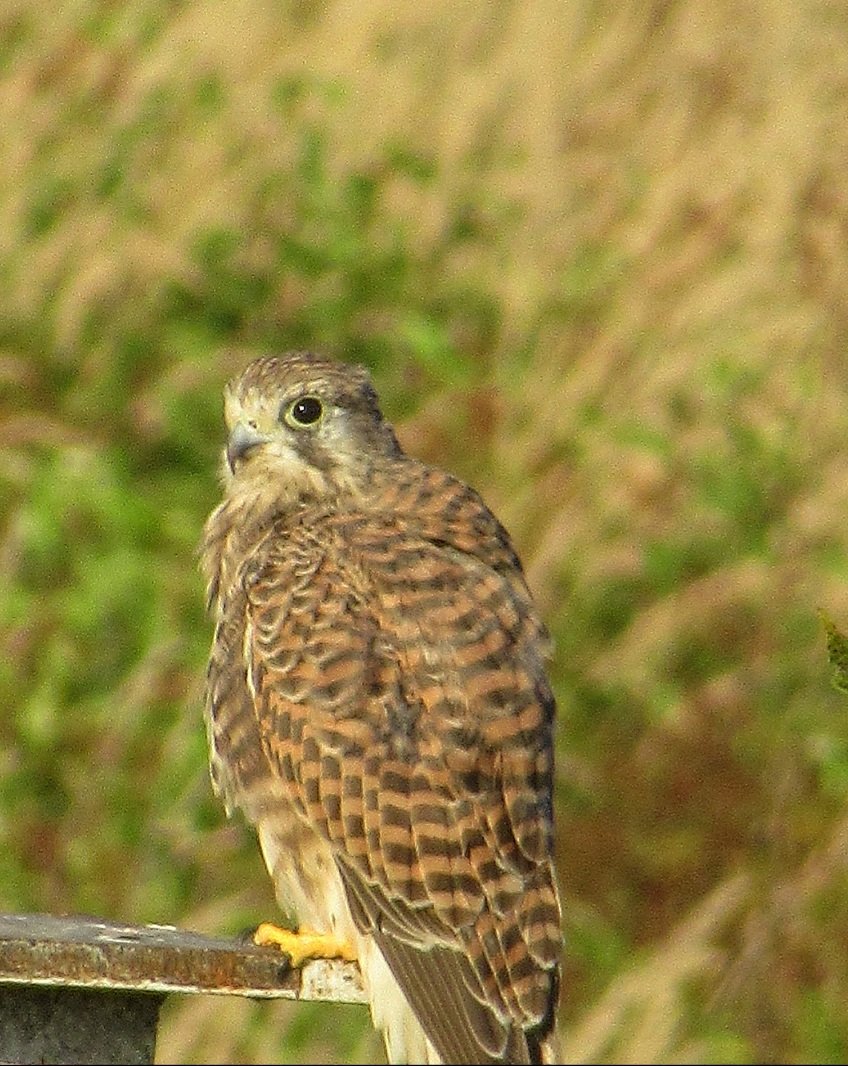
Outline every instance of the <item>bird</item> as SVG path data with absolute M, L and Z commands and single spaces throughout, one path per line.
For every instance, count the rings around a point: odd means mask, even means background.
M 541 1063 L 557 1061 L 557 1012 L 563 951 L 562 914 L 554 862 L 553 774 L 556 703 L 547 672 L 552 647 L 509 534 L 475 489 L 450 473 L 405 454 L 364 366 L 304 350 L 256 357 L 224 386 L 224 415 L 228 436 L 221 463 L 222 498 L 205 522 L 199 551 L 214 634 L 207 664 L 205 711 L 212 785 L 230 815 L 238 809 L 254 831 L 280 907 L 296 919 L 294 931 L 266 922 L 256 928 L 256 942 L 277 944 L 295 966 L 314 956 L 357 960 L 373 1020 L 390 1063 Z

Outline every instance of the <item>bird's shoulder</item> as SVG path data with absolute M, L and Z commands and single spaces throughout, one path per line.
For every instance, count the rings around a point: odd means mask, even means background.
M 310 572 L 318 565 L 337 567 L 340 579 L 372 588 L 387 579 L 409 583 L 419 581 L 438 584 L 438 571 L 466 573 L 479 576 L 489 569 L 503 577 L 523 597 L 528 596 L 522 565 L 508 532 L 475 489 L 449 473 L 405 456 L 374 471 L 365 484 L 330 498 L 309 498 L 270 517 L 251 539 L 254 547 L 243 559 L 243 574 L 249 585 L 272 577 L 281 570 Z

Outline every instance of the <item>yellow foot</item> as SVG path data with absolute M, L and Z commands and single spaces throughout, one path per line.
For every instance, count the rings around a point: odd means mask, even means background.
M 259 946 L 273 945 L 289 956 L 293 966 L 299 966 L 308 958 L 340 958 L 350 961 L 356 961 L 357 955 L 352 945 L 331 934 L 322 934 L 307 930 L 295 932 L 278 927 L 270 923 L 261 923 L 253 935 L 254 942 Z

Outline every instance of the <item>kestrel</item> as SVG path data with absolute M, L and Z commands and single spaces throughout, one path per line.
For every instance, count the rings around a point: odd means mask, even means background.
M 207 676 L 206 712 L 212 781 L 230 812 L 237 807 L 254 827 L 279 900 L 300 922 L 299 932 L 270 934 L 296 963 L 313 954 L 358 958 L 375 1026 L 383 1032 L 388 1058 L 395 1063 L 552 1063 L 561 949 L 560 909 L 552 860 L 553 695 L 544 669 L 548 643 L 510 537 L 474 490 L 448 474 L 404 454 L 364 369 L 299 352 L 254 361 L 224 389 L 229 438 L 222 467 L 225 497 L 206 522 L 201 552 L 215 628 Z

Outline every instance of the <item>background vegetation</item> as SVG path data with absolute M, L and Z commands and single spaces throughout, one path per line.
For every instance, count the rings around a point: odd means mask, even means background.
M 552 674 L 559 700 L 558 847 L 567 941 L 562 1017 L 568 1062 L 844 1063 L 848 1057 L 848 722 L 845 699 L 832 685 L 819 609 L 848 624 L 848 376 L 848 12 L 835 0 L 654 0 L 625 6 L 598 0 L 437 0 L 416 6 L 379 0 L 136 0 L 132 2 L 2 0 L 0 25 L 0 909 L 70 911 L 233 933 L 275 913 L 252 834 L 224 818 L 208 782 L 201 712 L 202 673 L 210 635 L 194 553 L 204 517 L 216 500 L 222 383 L 255 353 L 304 345 L 368 364 L 408 449 L 474 482 L 513 533 L 557 645 Z M 160 1062 L 370 1062 L 382 1057 L 363 1010 L 186 997 L 166 1004 L 158 1052 Z

